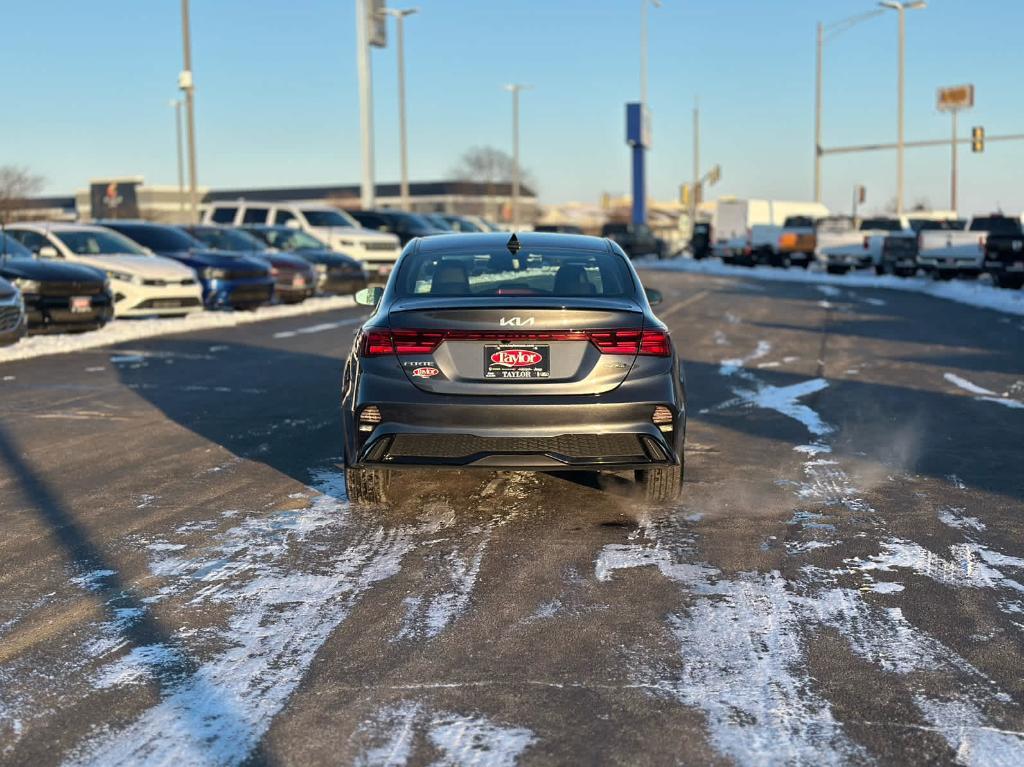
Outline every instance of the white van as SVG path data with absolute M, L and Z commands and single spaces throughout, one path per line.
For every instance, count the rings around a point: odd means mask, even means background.
M 372 276 L 388 274 L 401 252 L 400 240 L 394 234 L 378 232 L 364 228 L 347 213 L 329 205 L 295 202 L 262 203 L 241 199 L 233 201 L 217 201 L 206 205 L 202 222 L 209 224 L 236 225 L 284 225 L 303 230 L 328 244 L 331 248 L 362 261 Z

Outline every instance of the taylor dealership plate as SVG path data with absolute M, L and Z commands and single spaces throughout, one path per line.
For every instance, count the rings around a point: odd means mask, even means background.
M 524 380 L 549 378 L 550 374 L 550 346 L 544 345 L 515 344 L 517 345 L 484 345 L 484 377 L 490 379 Z

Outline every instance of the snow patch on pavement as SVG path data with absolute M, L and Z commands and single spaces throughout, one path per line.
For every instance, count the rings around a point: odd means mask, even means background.
M 638 269 L 654 271 L 676 271 L 766 281 L 826 285 L 844 288 L 876 288 L 921 294 L 976 307 L 1024 317 L 1024 291 L 1002 289 L 976 282 L 962 281 L 939 282 L 926 278 L 903 278 L 862 274 L 832 275 L 821 272 L 789 269 L 787 270 L 762 266 L 748 268 L 726 265 L 717 260 L 695 261 L 686 257 L 663 261 L 636 260 L 635 265 Z
M 190 632 L 180 632 L 173 637 L 177 646 L 140 648 L 101 669 L 93 682 L 98 688 L 160 679 L 164 698 L 123 729 L 102 734 L 85 746 L 69 765 L 100 765 L 129 763 L 226 765 L 238 763 L 252 750 L 302 678 L 318 649 L 373 585 L 396 574 L 414 543 L 414 535 L 436 529 L 431 523 L 387 529 L 376 524 L 360 527 L 344 499 L 342 475 L 333 472 L 320 475 L 317 487 L 323 494 L 314 498 L 308 507 L 267 516 L 254 515 L 215 537 L 215 544 L 169 570 L 159 558 L 153 575 L 171 579 L 161 598 L 178 597 L 195 609 L 228 609 L 227 625 L 190 647 Z M 318 543 L 326 536 L 331 545 L 328 555 Z M 204 658 L 205 646 L 221 648 Z M 179 668 L 167 678 L 166 663 Z
M 80 334 L 64 334 L 29 337 L 0 350 L 0 363 L 57 354 L 69 353 L 131 341 L 169 335 L 221 328 L 350 308 L 356 305 L 350 295 L 311 298 L 300 304 L 267 306 L 249 312 L 235 311 L 225 312 L 203 311 L 179 318 L 145 319 L 118 319 L 98 330 Z M 125 364 L 130 360 L 117 360 Z
M 993 391 L 977 385 L 970 381 L 955 374 L 948 372 L 944 374 L 944 379 L 962 389 L 976 395 L 975 399 L 979 401 L 992 402 L 1013 409 L 1024 409 L 1024 402 L 1013 399 L 1006 396 L 1002 396 Z
M 417 741 L 425 737 L 432 747 L 440 752 L 440 757 L 431 763 L 431 767 L 514 767 L 523 753 L 537 740 L 533 732 L 526 728 L 500 725 L 481 715 L 470 716 L 444 711 L 432 714 L 423 703 L 404 701 L 378 711 L 371 720 L 363 724 L 356 736 L 359 740 L 369 740 L 372 744 L 364 749 L 354 763 L 360 767 L 401 767 L 408 763 Z
M 945 558 L 914 542 L 898 539 L 891 539 L 881 543 L 881 552 L 864 559 L 854 558 L 846 561 L 852 568 L 864 572 L 892 572 L 902 569 L 909 570 L 946 586 L 991 589 L 1001 588 L 1024 592 L 1024 585 L 1004 574 L 998 567 L 1024 569 L 1024 559 L 1004 555 L 973 543 L 956 544 L 949 547 L 950 557 Z
M 969 767 L 1016 767 L 1024 763 L 1024 733 L 1002 730 L 986 725 L 981 713 L 973 704 L 962 700 L 940 701 L 918 696 L 914 701 L 925 717 L 938 731 L 954 751 L 957 763 Z

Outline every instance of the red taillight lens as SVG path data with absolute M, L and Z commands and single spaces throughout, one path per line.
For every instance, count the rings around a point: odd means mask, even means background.
M 671 356 L 671 345 L 668 334 L 662 331 L 656 331 L 651 330 L 643 332 L 639 350 L 639 355 L 665 357 Z
M 390 354 L 405 355 L 423 355 L 433 353 L 443 341 L 541 342 L 564 341 L 590 341 L 604 354 L 624 355 L 671 356 L 671 347 L 668 334 L 659 330 L 626 329 L 622 330 L 563 331 L 512 332 L 493 331 L 383 330 L 369 330 L 363 334 L 360 346 L 360 356 L 365 357 L 385 356 Z
M 419 355 L 432 353 L 444 339 L 446 334 L 442 331 L 396 330 L 391 333 L 393 340 L 395 352 L 399 355 Z
M 367 357 L 385 356 L 394 352 L 394 346 L 390 332 L 381 330 L 371 330 L 364 332 L 361 340 L 360 351 L 360 356 Z

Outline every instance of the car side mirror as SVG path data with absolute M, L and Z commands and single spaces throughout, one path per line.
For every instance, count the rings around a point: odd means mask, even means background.
M 658 290 L 650 288 L 643 288 L 648 301 L 651 306 L 655 306 L 661 304 L 663 301 L 663 294 Z
M 378 286 L 361 289 L 355 293 L 354 299 L 357 304 L 367 306 L 376 306 L 380 301 L 384 293 L 384 289 Z
M 43 245 L 38 249 L 37 254 L 40 258 L 47 259 L 55 259 L 59 258 L 59 254 L 56 248 L 51 245 Z

